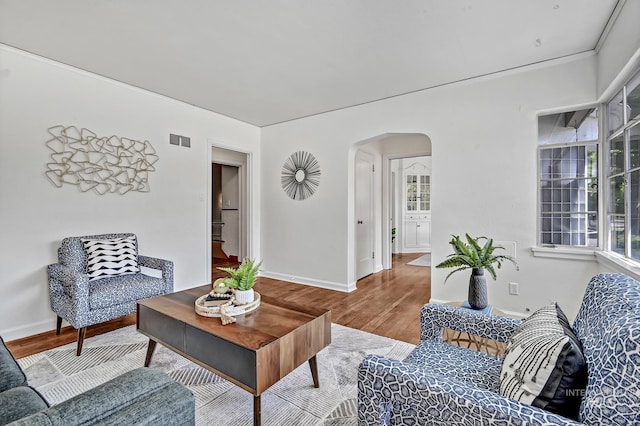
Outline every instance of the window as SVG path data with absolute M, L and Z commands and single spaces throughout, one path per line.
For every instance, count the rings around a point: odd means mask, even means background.
M 599 246 L 598 219 L 598 123 L 597 108 L 587 109 L 540 116 L 538 121 L 539 169 L 539 244 L 545 246 L 572 246 L 595 247 Z
M 607 165 L 606 169 L 607 181 L 607 248 L 611 251 L 635 260 L 640 260 L 640 74 L 638 72 L 606 106 L 607 140 Z

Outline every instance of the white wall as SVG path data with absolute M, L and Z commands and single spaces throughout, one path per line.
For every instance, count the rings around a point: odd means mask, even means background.
M 596 263 L 534 258 L 530 252 L 536 241 L 536 175 L 537 113 L 542 110 L 588 103 L 596 99 L 595 56 L 581 55 L 568 60 L 429 90 L 268 127 L 262 129 L 263 159 L 262 179 L 263 189 L 262 220 L 270 225 L 262 228 L 262 245 L 265 270 L 274 275 L 295 275 L 302 281 L 328 283 L 346 290 L 352 279 L 353 202 L 353 170 L 349 155 L 354 143 L 385 133 L 419 133 L 430 137 L 433 157 L 432 226 L 432 248 L 434 264 L 442 260 L 450 251 L 448 243 L 451 234 L 489 235 L 500 241 L 516 241 L 519 273 L 507 265 L 500 272 L 498 283 L 490 282 L 490 297 L 495 306 L 508 311 L 524 313 L 527 308 L 535 308 L 552 299 L 558 300 L 570 315 L 574 314 L 587 281 L 597 270 Z M 310 200 L 296 201 L 288 199 L 279 186 L 280 167 L 289 154 L 300 149 L 308 150 L 318 158 L 322 167 L 322 177 L 318 192 Z M 446 270 L 432 269 L 432 298 L 440 300 L 464 300 L 469 275 L 459 274 L 443 285 Z M 520 296 L 508 296 L 509 281 L 520 283 Z
M 46 265 L 57 261 L 56 249 L 63 237 L 108 232 L 134 232 L 138 235 L 141 253 L 173 260 L 175 264 L 175 289 L 184 289 L 208 282 L 210 236 L 207 225 L 208 216 L 210 169 L 210 139 L 252 153 L 259 159 L 259 129 L 232 119 L 0 45 L 0 234 L 3 238 L 0 253 L 2 276 L 0 280 L 0 335 L 9 340 L 53 329 L 56 319 L 49 306 Z M 121 195 L 82 193 L 74 186 L 55 187 L 44 175 L 50 152 L 44 144 L 48 137 L 47 128 L 60 124 L 85 127 L 100 135 L 114 135 L 150 141 L 158 153 L 157 171 L 150 174 L 150 192 Z M 192 149 L 169 145 L 169 132 L 191 137 Z M 257 180 L 252 183 L 258 194 L 260 184 Z

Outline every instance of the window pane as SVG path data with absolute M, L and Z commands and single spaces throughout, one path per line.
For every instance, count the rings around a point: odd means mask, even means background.
M 420 210 L 425 211 L 430 210 L 430 176 L 422 175 L 420 177 Z
M 615 138 L 610 141 L 610 162 L 609 175 L 613 175 L 624 172 L 624 139 L 622 134 Z
M 622 91 L 611 100 L 607 106 L 608 130 L 610 135 L 618 130 L 624 125 L 625 121 L 623 103 L 623 95 Z
M 625 190 L 624 177 L 620 176 L 610 179 L 609 192 L 609 213 L 616 214 L 624 214 L 624 194 Z
M 610 237 L 611 245 L 610 250 L 616 253 L 623 255 L 625 254 L 625 243 L 624 220 L 624 215 L 611 215 L 609 221 Z
M 628 130 L 629 134 L 630 156 L 630 168 L 632 169 L 640 167 L 640 123 L 632 127 Z
M 628 119 L 631 120 L 640 116 L 640 73 L 635 76 L 635 77 L 627 86 L 627 105 Z
M 598 110 L 594 108 L 572 111 L 546 115 L 542 115 L 538 117 L 538 143 L 540 146 L 545 145 L 570 143 L 584 141 L 593 141 L 598 139 Z
M 417 175 L 406 175 L 407 185 L 406 190 L 407 204 L 407 211 L 417 211 Z
M 598 214 L 595 212 L 588 214 L 587 223 L 587 236 L 588 240 L 586 245 L 592 247 L 598 247 L 599 243 Z
M 592 145 L 586 146 L 587 154 L 587 170 L 586 175 L 590 177 L 598 177 L 598 146 L 594 144 Z
M 584 213 L 550 213 L 541 215 L 541 244 L 584 246 L 597 246 L 597 218 L 594 222 L 591 217 L 598 217 L 595 215 L 591 215 Z
M 631 257 L 635 259 L 640 259 L 640 169 L 630 173 L 630 189 L 629 187 L 631 201 L 630 205 L 632 210 L 629 213 L 630 218 L 631 242 Z
M 598 209 L 598 179 L 594 178 L 587 180 L 587 211 L 597 213 Z
M 540 156 L 541 178 L 540 185 L 541 233 L 540 238 L 542 244 L 586 246 L 598 246 L 598 224 L 597 215 L 598 201 L 597 178 L 597 144 L 588 145 L 550 148 L 540 149 Z

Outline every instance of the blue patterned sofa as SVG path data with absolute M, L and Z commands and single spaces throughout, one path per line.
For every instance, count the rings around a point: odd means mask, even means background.
M 38 392 L 29 386 L 24 373 L 0 337 L 0 425 L 25 426 L 122 425 L 186 426 L 195 424 L 195 398 L 188 388 L 172 380 L 165 373 L 147 368 L 135 369 L 61 403 L 51 407 Z
M 78 330 L 77 355 L 80 356 L 82 348 L 86 327 L 136 312 L 138 300 L 173 292 L 173 262 L 161 259 L 139 255 L 136 234 L 120 233 L 64 238 L 58 252 L 59 263 L 49 265 L 47 269 L 51 308 L 57 315 L 57 324 L 56 331 L 59 335 L 63 318 Z M 92 280 L 87 271 L 87 257 L 83 240 L 112 240 L 124 238 L 133 239 L 131 249 L 138 267 L 145 267 L 161 271 L 162 277 L 149 276 L 140 272 L 109 276 Z
M 470 310 L 443 305 L 426 304 L 421 311 L 421 341 L 410 355 L 402 361 L 371 354 L 364 359 L 358 369 L 358 425 L 464 425 L 479 424 L 520 425 L 560 425 L 581 424 L 558 415 L 502 396 L 498 393 L 502 359 L 442 342 L 442 328 L 447 327 L 505 343 L 521 321 L 497 316 L 479 314 Z M 618 274 L 600 274 L 591 279 L 572 327 L 583 348 L 588 370 L 588 380 L 579 411 L 579 420 L 584 424 L 640 425 L 640 283 L 626 276 Z

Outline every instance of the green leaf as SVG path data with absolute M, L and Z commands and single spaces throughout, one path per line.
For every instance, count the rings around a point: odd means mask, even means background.
M 235 288 L 239 290 L 250 290 L 255 284 L 255 283 L 259 269 L 262 263 L 254 264 L 254 261 L 246 257 L 239 266 L 238 268 L 221 267 L 217 268 L 227 273 L 231 276 L 224 279 L 227 286 L 231 288 Z
M 445 279 L 445 283 L 453 273 L 472 268 L 482 268 L 487 270 L 494 280 L 497 280 L 496 269 L 501 269 L 503 261 L 509 261 L 519 270 L 517 263 L 511 256 L 505 255 L 495 255 L 494 251 L 498 249 L 505 250 L 503 246 L 494 246 L 493 239 L 483 236 L 474 238 L 467 233 L 465 235 L 466 241 L 462 240 L 459 236 L 453 235 L 449 243 L 453 249 L 453 253 L 448 255 L 445 259 L 436 266 L 436 268 L 457 268 L 450 272 Z M 484 240 L 484 244 L 480 243 Z

